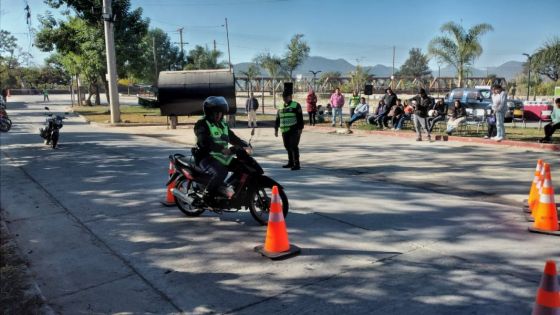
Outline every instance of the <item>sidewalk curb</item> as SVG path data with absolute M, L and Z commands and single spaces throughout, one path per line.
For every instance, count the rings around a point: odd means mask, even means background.
M 547 151 L 552 151 L 556 152 L 560 151 L 560 144 L 549 144 L 525 142 L 510 140 L 504 140 L 500 142 L 496 142 L 492 140 L 474 137 L 470 137 L 448 136 L 448 141 L 473 143 L 485 145 L 501 146 L 505 146 L 536 149 Z M 405 132 L 388 131 L 374 130 L 365 130 L 355 129 L 350 132 L 345 134 L 376 135 L 405 138 L 416 138 L 416 134 Z M 306 126 L 307 127 L 314 131 L 330 133 L 342 133 L 337 131 L 346 128 L 341 128 L 317 126 L 310 127 Z

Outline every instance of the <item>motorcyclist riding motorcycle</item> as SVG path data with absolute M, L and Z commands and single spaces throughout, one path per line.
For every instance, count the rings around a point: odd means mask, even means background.
M 228 113 L 229 107 L 225 98 L 218 96 L 210 96 L 204 101 L 203 106 L 204 116 L 194 125 L 194 130 L 197 140 L 198 151 L 196 157 L 198 165 L 206 172 L 212 176 L 204 192 L 203 198 L 206 202 L 211 201 L 213 197 L 220 193 L 219 188 L 224 182 L 229 170 L 232 169 L 232 164 L 237 162 L 234 158 L 235 154 L 228 147 L 229 144 L 242 147 L 249 146 L 231 131 L 228 127 L 223 116 Z

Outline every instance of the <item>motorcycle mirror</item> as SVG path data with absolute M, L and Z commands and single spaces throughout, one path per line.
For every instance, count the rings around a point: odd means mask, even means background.
M 50 110 L 48 106 L 47 108 L 45 105 L 44 109 L 46 110 Z

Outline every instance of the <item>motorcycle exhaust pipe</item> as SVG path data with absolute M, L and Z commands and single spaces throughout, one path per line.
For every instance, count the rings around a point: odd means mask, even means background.
M 194 200 L 186 194 L 182 193 L 182 192 L 175 188 L 172 188 L 171 191 L 173 195 L 182 201 L 188 204 L 192 204 Z

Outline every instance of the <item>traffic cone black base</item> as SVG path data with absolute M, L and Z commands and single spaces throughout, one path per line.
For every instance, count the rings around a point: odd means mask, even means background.
M 560 231 L 552 231 L 544 230 L 532 227 L 530 227 L 529 226 L 528 231 L 535 233 L 548 234 L 546 235 L 560 236 Z
M 280 260 L 285 259 L 299 255 L 301 253 L 301 249 L 298 246 L 291 244 L 289 250 L 284 252 L 269 252 L 264 249 L 264 245 L 259 245 L 254 248 L 254 251 L 259 253 L 263 256 L 264 256 L 273 260 Z

